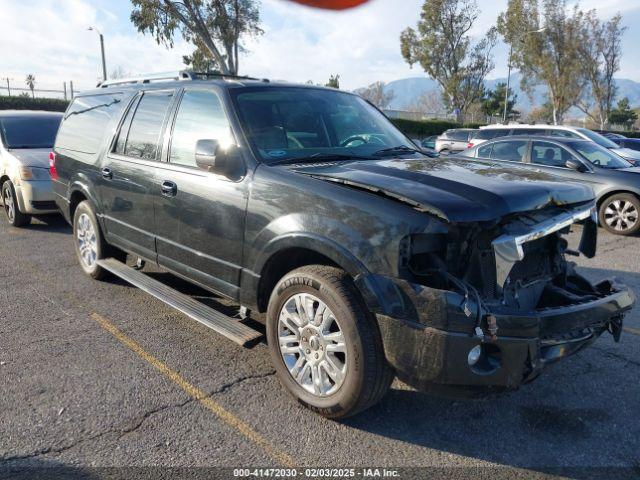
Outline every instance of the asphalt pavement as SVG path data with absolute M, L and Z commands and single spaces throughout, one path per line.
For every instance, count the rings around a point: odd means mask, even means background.
M 356 417 L 340 422 L 326 420 L 297 405 L 277 382 L 265 343 L 246 350 L 221 337 L 141 291 L 115 279 L 99 282 L 84 276 L 74 254 L 70 228 L 56 216 L 22 229 L 10 228 L 2 217 L 0 226 L 0 478 L 18 477 L 30 468 L 72 467 L 89 479 L 111 467 L 130 476 L 152 471 L 155 479 L 170 471 L 170 479 L 198 471 L 215 474 L 215 468 L 292 467 L 357 468 L 357 477 L 367 473 L 362 467 L 389 469 L 430 466 L 429 470 L 399 470 L 425 478 L 439 472 L 446 476 L 480 475 L 519 478 L 542 478 L 560 475 L 571 478 L 640 474 L 640 307 L 628 314 L 621 344 L 604 334 L 592 347 L 549 368 L 539 379 L 515 392 L 480 400 L 452 400 L 413 391 L 397 381 L 382 403 Z M 599 254 L 594 260 L 577 259 L 582 271 L 592 278 L 618 277 L 640 294 L 640 238 L 615 237 L 600 231 Z M 208 302 L 214 302 L 207 294 L 163 273 L 156 276 Z M 176 470 L 153 469 L 149 467 L 187 467 Z

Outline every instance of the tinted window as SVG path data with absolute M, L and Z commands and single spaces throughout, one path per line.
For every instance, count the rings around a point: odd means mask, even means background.
M 493 144 L 493 148 L 490 159 L 516 161 L 522 161 L 527 149 L 527 141 L 519 140 L 514 140 L 510 141 L 497 142 Z
M 75 98 L 66 113 L 57 136 L 56 147 L 94 155 L 99 149 L 106 129 L 112 117 L 118 113 L 121 107 L 121 94 L 106 94 Z
M 640 140 L 631 141 L 627 140 L 624 140 L 624 142 L 622 145 L 626 148 L 638 151 L 640 151 Z
M 545 142 L 533 141 L 532 148 L 531 162 L 535 164 L 547 166 L 564 167 L 566 166 L 566 161 L 572 158 L 571 153 L 559 146 L 551 143 Z
M 186 91 L 183 95 L 175 121 L 171 143 L 170 162 L 190 166 L 196 166 L 195 157 L 196 144 L 198 140 L 205 139 L 217 140 L 221 146 L 225 147 L 232 143 L 231 129 L 219 98 L 214 92 L 201 90 Z
M 473 132 L 458 130 L 450 130 L 445 133 L 447 138 L 452 139 L 458 141 L 468 141 L 470 133 L 472 133 Z
M 54 145 L 56 134 L 63 116 L 24 116 L 8 117 L 0 117 L 0 132 L 6 147 L 15 149 L 24 148 L 50 148 Z
M 546 131 L 545 129 L 523 128 L 521 129 L 514 129 L 513 134 L 516 135 L 545 135 Z
M 618 147 L 615 143 L 603 136 L 599 134 L 588 129 L 582 128 L 575 129 L 590 140 L 605 148 L 616 148 Z
M 576 139 L 581 138 L 579 135 L 573 132 L 567 130 L 557 129 L 549 129 L 548 132 L 550 136 L 554 136 L 566 138 L 574 138 Z
M 491 158 L 491 154 L 492 150 L 494 144 L 490 143 L 491 144 L 480 146 L 477 151 L 477 156 L 480 158 Z
M 628 168 L 632 166 L 632 165 L 621 157 L 607 149 L 592 142 L 583 142 L 573 142 L 569 145 L 586 159 L 598 167 L 611 169 Z
M 481 129 L 475 136 L 476 139 L 488 140 L 509 135 L 510 129 L 491 129 Z
M 155 160 L 157 157 L 159 141 L 163 123 L 174 92 L 147 92 L 143 96 L 137 106 L 133 115 L 124 148 L 124 155 L 149 160 Z

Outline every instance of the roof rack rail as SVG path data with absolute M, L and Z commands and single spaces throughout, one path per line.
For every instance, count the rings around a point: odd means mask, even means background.
M 139 76 L 110 80 L 106 80 L 98 83 L 96 87 L 103 88 L 120 85 L 135 84 L 145 84 L 157 81 L 180 80 L 205 80 L 211 78 L 225 78 L 243 80 L 253 80 L 269 82 L 269 79 L 260 79 L 252 77 L 227 74 L 220 72 L 196 72 L 188 70 L 183 70 L 176 72 L 168 72 L 152 74 L 144 74 Z

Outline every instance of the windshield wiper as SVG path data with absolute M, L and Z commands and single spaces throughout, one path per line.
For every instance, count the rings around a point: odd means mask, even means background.
M 416 149 L 412 148 L 405 145 L 398 146 L 382 149 L 372 154 L 375 156 L 384 156 L 388 154 L 392 154 L 415 153 L 423 153 Z
M 362 156 L 345 154 L 330 153 L 330 154 L 317 153 L 309 156 L 289 158 L 280 160 L 273 162 L 269 162 L 269 165 L 279 165 L 301 163 L 315 163 L 327 161 L 363 160 L 371 160 L 371 158 Z

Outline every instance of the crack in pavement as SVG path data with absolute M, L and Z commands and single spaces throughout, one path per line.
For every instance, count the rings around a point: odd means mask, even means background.
M 598 351 L 604 354 L 605 356 L 616 359 L 621 360 L 629 364 L 636 366 L 640 366 L 640 362 L 628 358 L 623 355 L 604 349 L 591 345 L 591 349 Z
M 137 430 L 150 418 L 154 415 L 163 411 L 175 408 L 182 408 L 191 403 L 223 393 L 240 384 L 246 381 L 267 378 L 275 375 L 276 371 L 272 370 L 265 373 L 244 376 L 224 384 L 208 393 L 203 397 L 189 397 L 185 401 L 161 406 L 148 411 L 144 413 L 130 426 L 122 428 L 110 428 L 88 437 L 78 439 L 67 445 L 56 447 L 52 446 L 44 448 L 28 454 L 4 457 L 0 457 L 0 465 L 12 462 L 29 459 L 52 454 L 56 455 L 74 448 L 83 443 L 95 440 L 109 434 L 118 434 L 118 440 Z

